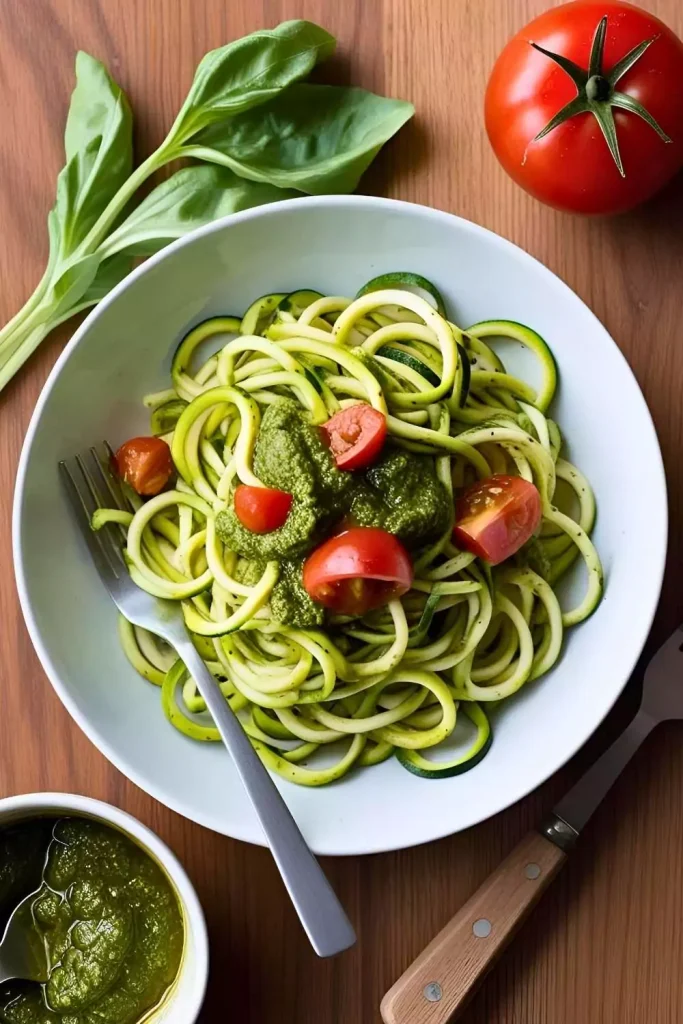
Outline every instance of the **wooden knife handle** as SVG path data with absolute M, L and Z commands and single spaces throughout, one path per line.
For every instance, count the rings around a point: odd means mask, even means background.
M 384 1024 L 446 1024 L 462 1009 L 487 971 L 555 876 L 566 859 L 566 854 L 535 830 L 527 835 L 426 948 L 386 994 L 380 1007 Z

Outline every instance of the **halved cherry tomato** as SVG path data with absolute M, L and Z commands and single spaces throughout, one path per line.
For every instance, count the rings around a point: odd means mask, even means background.
M 260 534 L 274 531 L 283 525 L 287 518 L 292 504 L 292 494 L 276 489 L 246 485 L 239 485 L 236 489 L 234 497 L 234 506 L 237 517 L 244 526 L 252 532 Z
M 359 403 L 339 411 L 321 427 L 321 431 L 335 458 L 338 469 L 353 470 L 365 468 L 377 458 L 384 444 L 387 432 L 386 416 L 366 403 Z
M 354 527 L 326 541 L 309 556 L 303 567 L 303 580 L 306 591 L 313 600 L 342 614 L 358 616 L 404 594 L 411 586 L 413 574 L 411 561 L 407 551 L 397 537 L 379 528 Z
M 540 495 L 536 487 L 522 478 L 498 474 L 487 479 L 479 481 L 467 489 L 456 505 L 456 524 L 454 530 L 454 540 L 458 546 L 495 565 L 510 557 L 533 535 L 540 523 L 542 512 Z
M 157 495 L 164 487 L 175 470 L 169 446 L 163 439 L 156 437 L 136 437 L 125 442 L 117 451 L 115 457 L 115 465 L 119 476 L 140 495 L 147 496 Z

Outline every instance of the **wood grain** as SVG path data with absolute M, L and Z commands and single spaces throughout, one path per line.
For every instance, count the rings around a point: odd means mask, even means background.
M 683 255 L 683 185 L 680 178 L 658 200 L 632 215 L 610 220 L 572 218 L 544 208 L 517 189 L 496 164 L 483 130 L 481 108 L 487 73 L 506 38 L 548 3 L 539 0 L 191 0 L 0 0 L 0 83 L 3 87 L 0 144 L 0 315 L 3 321 L 21 304 L 40 276 L 46 252 L 45 219 L 62 159 L 61 137 L 78 47 L 105 60 L 130 97 L 136 115 L 138 154 L 144 154 L 163 137 L 203 52 L 255 28 L 298 16 L 319 21 L 339 37 L 339 50 L 327 80 L 348 81 L 414 100 L 419 116 L 385 151 L 363 183 L 363 190 L 426 203 L 462 214 L 514 240 L 562 276 L 602 319 L 632 366 L 652 408 L 664 454 L 670 487 L 671 548 L 664 594 L 649 645 L 655 645 L 683 619 L 682 559 L 683 475 L 683 337 L 680 326 Z M 637 688 L 629 690 L 604 726 L 573 763 L 520 804 L 473 830 L 423 848 L 383 856 L 327 862 L 327 868 L 358 929 L 358 949 L 331 963 L 317 961 L 298 926 L 267 852 L 208 833 L 159 806 L 110 767 L 73 724 L 44 677 L 25 631 L 11 575 L 10 495 L 25 427 L 46 375 L 69 333 L 66 329 L 51 339 L 0 397 L 0 480 L 5 498 L 0 508 L 2 658 L 0 662 L 0 795 L 43 789 L 77 790 L 121 805 L 154 828 L 177 851 L 197 885 L 210 923 L 213 969 L 203 1020 L 263 1024 L 377 1024 L 382 994 L 632 712 Z M 672 1024 L 683 1019 L 681 907 L 683 903 L 683 747 L 680 726 L 663 726 L 624 773 L 562 873 L 464 1015 L 465 1024 Z M 648 6 L 683 35 L 681 0 L 648 0 Z

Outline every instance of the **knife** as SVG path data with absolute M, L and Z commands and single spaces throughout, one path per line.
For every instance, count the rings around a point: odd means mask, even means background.
M 654 727 L 663 721 L 683 718 L 683 627 L 679 627 L 654 656 L 646 668 L 640 709 L 627 728 L 560 801 L 538 829 L 530 832 L 498 867 L 388 991 L 380 1005 L 384 1024 L 443 1024 L 456 1018 L 486 973 L 567 859 L 583 828 L 622 771 Z

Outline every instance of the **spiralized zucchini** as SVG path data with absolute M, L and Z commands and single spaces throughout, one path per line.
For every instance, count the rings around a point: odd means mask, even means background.
M 486 710 L 550 670 L 561 652 L 564 627 L 580 623 L 597 607 L 602 591 L 602 565 L 591 539 L 596 507 L 588 481 L 560 455 L 562 443 L 557 425 L 546 417 L 556 385 L 556 365 L 544 340 L 526 326 L 506 321 L 486 321 L 464 331 L 447 319 L 439 291 L 421 276 L 399 273 L 372 280 L 354 300 L 303 289 L 286 296 L 276 292 L 253 302 L 244 318 L 224 317 L 202 322 L 181 343 L 173 363 L 173 387 L 144 399 L 152 415 L 152 430 L 169 441 L 178 475 L 176 487 L 142 504 L 132 516 L 100 511 L 93 525 L 96 529 L 111 521 L 128 531 L 127 557 L 133 579 L 152 594 L 180 601 L 195 643 L 267 767 L 295 783 L 316 787 L 338 779 L 356 766 L 369 767 L 397 753 L 399 762 L 424 778 L 456 775 L 479 761 L 492 742 Z M 363 400 L 385 414 L 393 444 L 435 457 L 438 476 L 452 498 L 471 481 L 497 473 L 519 474 L 535 483 L 542 497 L 543 521 L 539 535 L 514 558 L 493 569 L 453 546 L 450 530 L 415 557 L 414 587 L 402 598 L 357 620 L 329 615 L 325 629 L 296 629 L 272 620 L 268 600 L 278 577 L 278 561 L 270 562 L 254 586 L 240 582 L 237 555 L 225 549 L 215 531 L 214 516 L 229 505 L 237 483 L 258 484 L 252 461 L 262 411 L 281 395 L 296 399 L 312 424 L 320 424 L 340 409 Z M 120 634 L 125 653 L 138 673 L 161 688 L 162 707 L 170 722 L 191 739 L 214 741 L 219 738 L 193 681 L 161 642 L 122 620 Z M 508 373 L 489 342 L 504 337 L 526 345 L 540 363 L 539 391 Z M 584 596 L 574 608 L 561 609 L 555 587 L 578 557 L 588 571 Z M 461 703 L 476 731 L 475 741 L 456 751 L 440 748 L 454 733 Z M 557 480 L 577 500 L 561 510 L 556 503 Z M 201 342 L 213 342 L 213 353 L 201 363 L 196 358 Z

